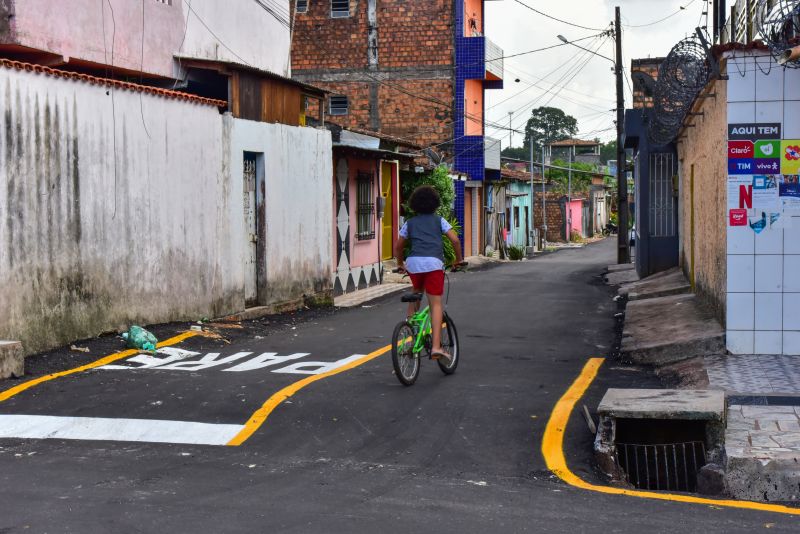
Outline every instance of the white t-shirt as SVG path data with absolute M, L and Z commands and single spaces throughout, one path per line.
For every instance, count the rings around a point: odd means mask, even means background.
M 413 256 L 406 259 L 405 264 L 407 272 L 415 274 L 434 271 L 443 269 L 444 265 L 440 259 L 435 257 L 429 257 Z M 441 224 L 442 234 L 446 233 L 453 228 L 444 218 L 440 218 Z M 400 237 L 408 239 L 408 224 L 405 222 L 399 232 Z

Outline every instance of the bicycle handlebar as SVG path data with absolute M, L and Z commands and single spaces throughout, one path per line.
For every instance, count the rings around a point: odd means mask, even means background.
M 469 266 L 469 263 L 465 261 L 459 263 L 448 266 L 445 266 L 444 270 L 447 271 L 449 266 L 449 272 L 464 272 L 465 268 Z M 398 274 L 408 274 L 407 270 L 402 268 L 395 268 L 390 272 Z

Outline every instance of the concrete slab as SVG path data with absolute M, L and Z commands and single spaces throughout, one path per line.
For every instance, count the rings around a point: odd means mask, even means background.
M 606 417 L 642 419 L 666 419 L 723 421 L 725 412 L 725 395 L 723 391 L 708 390 L 646 389 L 612 389 L 608 390 L 600 402 L 597 411 L 600 416 Z
M 724 331 L 712 314 L 701 306 L 694 294 L 685 294 L 632 301 L 627 304 L 621 351 L 622 359 L 635 363 L 650 365 L 661 365 L 691 358 L 725 353 Z
M 625 285 L 619 288 L 618 293 L 624 296 L 628 296 L 629 300 L 639 300 L 687 293 L 691 292 L 691 285 L 679 268 L 674 268 Z
M 635 270 L 635 264 L 631 263 L 625 264 L 614 264 L 608 265 L 607 270 L 609 273 L 622 271 Z
M 629 269 L 631 270 L 624 270 L 615 272 L 611 272 L 605 275 L 605 280 L 608 285 L 620 285 L 629 283 L 634 282 L 639 280 L 639 275 L 635 270 Z
M 23 348 L 21 342 L 17 341 L 0 340 L 0 378 L 21 377 L 24 375 L 24 359 Z

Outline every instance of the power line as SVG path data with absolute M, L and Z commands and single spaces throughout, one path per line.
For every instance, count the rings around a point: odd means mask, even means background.
M 654 21 L 647 23 L 635 25 L 625 24 L 621 26 L 629 28 L 639 28 L 646 27 L 658 24 L 678 14 L 683 11 L 697 0 L 690 0 L 687 4 L 683 6 L 679 6 L 679 9 L 664 17 Z
M 608 28 L 601 29 L 584 26 L 574 23 L 560 19 L 538 10 L 525 3 L 520 0 L 514 0 L 515 2 L 536 13 L 540 15 L 555 21 L 575 27 L 592 31 L 604 31 L 608 29 Z

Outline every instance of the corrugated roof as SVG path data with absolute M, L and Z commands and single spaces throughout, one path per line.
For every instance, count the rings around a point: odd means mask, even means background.
M 86 74 L 60 70 L 40 65 L 5 59 L 0 59 L 0 65 L 6 68 L 36 73 L 54 77 L 84 82 L 93 85 L 101 85 L 107 87 L 111 87 L 159 96 L 166 98 L 178 100 L 217 107 L 227 107 L 227 101 L 207 98 L 177 91 L 148 86 L 112 79 L 93 76 Z
M 599 142 L 595 141 L 576 139 L 570 138 L 550 143 L 549 146 L 598 146 L 601 144 Z

